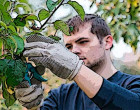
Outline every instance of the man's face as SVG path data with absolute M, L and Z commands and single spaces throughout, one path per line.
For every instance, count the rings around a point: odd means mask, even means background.
M 96 35 L 91 33 L 91 24 L 87 23 L 85 25 L 80 27 L 78 32 L 74 33 L 76 34 L 71 34 L 71 36 L 68 36 L 64 35 L 64 39 L 65 45 L 69 50 L 79 56 L 80 60 L 83 60 L 86 66 L 92 69 L 93 67 L 97 67 L 98 69 L 97 65 L 98 66 L 104 61 L 105 57 L 105 50 L 103 44 L 100 44 L 100 43 Z

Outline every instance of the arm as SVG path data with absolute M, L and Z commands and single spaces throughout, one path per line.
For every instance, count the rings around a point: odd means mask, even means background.
M 79 72 L 75 77 L 74 80 L 78 85 L 87 95 L 90 99 L 100 107 L 98 108 L 104 109 L 111 110 L 109 109 L 118 110 L 139 110 L 140 108 L 140 81 L 132 86 L 130 89 L 130 90 L 124 88 L 118 85 L 104 79 L 100 76 L 89 69 L 87 67 L 83 66 L 82 66 Z
M 74 78 L 74 80 L 78 85 L 86 94 L 89 98 L 91 98 L 95 96 L 101 87 L 103 80 L 103 78 L 99 75 L 94 72 L 85 66 L 83 64 L 79 72 Z
M 125 105 L 129 103 L 130 103 L 131 99 L 132 99 L 133 103 L 135 106 L 135 107 L 139 109 L 140 104 L 138 104 L 140 101 L 140 100 L 139 96 L 135 93 L 121 87 L 104 79 L 100 76 L 82 64 L 82 61 L 80 61 L 78 56 L 72 53 L 61 45 L 61 44 L 57 42 L 57 43 L 53 41 L 49 38 L 41 36 L 39 36 L 36 38 L 31 36 L 27 38 L 30 39 L 30 42 L 26 44 L 25 49 L 26 47 L 26 51 L 24 52 L 24 56 L 27 57 L 31 57 L 28 59 L 32 61 L 37 65 L 42 65 L 47 68 L 49 68 L 52 72 L 53 73 L 59 77 L 66 79 L 72 80 L 73 79 L 84 92 L 101 108 L 110 107 L 114 109 L 123 109 L 121 108 L 128 110 Z M 129 102 L 126 97 L 129 97 L 129 95 L 132 96 L 136 99 L 133 99 L 131 98 Z M 121 102 L 122 100 L 126 103 L 121 104 L 117 102 Z M 123 94 L 127 94 L 126 95 L 128 96 L 123 97 Z M 116 92 L 119 90 L 119 93 Z M 133 107 L 129 104 L 129 106 Z M 38 39 L 40 40 L 35 40 Z M 121 93 L 122 93 L 122 94 L 118 94 Z M 133 109 L 136 110 L 138 109 Z M 51 40 L 51 44 L 50 42 Z

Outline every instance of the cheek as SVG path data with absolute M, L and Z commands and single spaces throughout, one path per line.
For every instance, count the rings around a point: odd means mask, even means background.
M 104 54 L 104 50 L 102 46 L 100 45 L 95 45 L 97 46 L 93 46 L 89 48 L 85 51 L 85 56 L 88 60 L 97 59 L 103 56 Z

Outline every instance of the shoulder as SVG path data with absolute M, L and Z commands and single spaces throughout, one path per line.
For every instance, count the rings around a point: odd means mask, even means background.
M 121 73 L 123 74 L 123 78 L 125 79 L 127 83 L 138 82 L 140 82 L 140 75 L 134 75 L 125 73 Z
M 122 79 L 125 79 L 123 81 L 123 85 L 128 89 L 133 89 L 136 88 L 134 89 L 139 88 L 140 90 L 140 75 L 134 75 L 125 73 L 121 73 L 124 75 L 122 75 Z

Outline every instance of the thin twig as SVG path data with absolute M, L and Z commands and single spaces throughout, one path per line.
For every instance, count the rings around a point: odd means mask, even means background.
M 49 17 L 40 28 L 41 30 L 44 26 L 50 19 L 59 7 L 63 4 L 64 0 L 62 0 L 60 4 L 59 4 L 57 8 L 54 9 L 54 10 Z
M 56 36 L 57 31 L 56 29 L 54 36 Z

